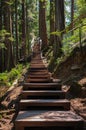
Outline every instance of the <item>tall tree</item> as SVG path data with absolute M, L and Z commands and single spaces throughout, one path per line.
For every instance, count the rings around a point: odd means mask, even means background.
M 74 15 L 74 0 L 71 0 L 71 23 L 73 29 L 73 27 Z M 73 36 L 73 32 L 72 30 L 72 34 Z
M 0 32 L 2 30 L 2 1 L 0 0 Z M 2 72 L 2 49 L 0 44 L 0 72 Z M 1 44 L 1 43 L 0 43 Z
M 65 22 L 64 9 L 64 0 L 55 0 L 55 19 L 56 27 L 56 31 L 60 32 L 65 29 Z M 62 33 L 60 37 L 58 34 L 55 38 L 55 48 L 54 46 L 55 52 L 54 50 L 55 54 L 54 52 L 55 56 L 60 56 L 62 53 L 62 49 L 61 51 L 62 45 L 62 41 L 61 43 L 62 37 Z
M 59 32 L 60 31 L 64 30 L 65 26 L 65 22 L 64 9 L 64 0 L 55 0 L 55 4 L 56 8 L 55 10 L 56 14 L 56 28 Z
M 28 21 L 29 23 L 28 14 L 28 1 L 26 1 L 26 41 L 28 54 L 29 56 L 29 49 L 30 51 L 29 47 L 30 49 L 29 44 L 29 26 Z
M 13 47 L 12 43 L 10 39 L 12 36 L 12 26 L 11 11 L 11 7 L 9 3 L 10 3 L 10 0 L 4 0 L 3 2 L 4 6 L 3 4 L 4 10 L 3 8 L 4 12 L 4 28 L 7 32 L 6 36 L 5 37 L 5 47 L 6 45 L 5 54 L 4 61 L 5 65 L 5 69 L 10 70 L 14 65 L 14 63 L 13 58 L 14 60 L 13 55 L 12 47 Z M 9 32 L 9 36 L 8 34 Z
M 55 0 L 50 0 L 50 40 L 50 44 L 53 45 L 54 43 L 54 35 L 51 34 L 53 32 L 55 32 Z
M 19 45 L 18 40 L 18 8 L 17 10 L 18 4 L 18 0 L 15 0 L 15 31 L 16 35 L 15 33 L 16 37 L 15 40 L 16 38 L 16 64 L 18 61 L 18 43 Z
M 22 51 L 21 49 L 22 53 L 21 51 L 22 57 L 23 58 L 27 57 L 26 56 L 26 0 L 22 0 Z
M 45 11 L 46 7 L 46 0 L 40 1 L 42 0 L 39 0 L 39 35 L 42 40 L 42 50 L 45 46 L 46 48 L 47 42 L 47 34 L 46 21 L 46 15 Z

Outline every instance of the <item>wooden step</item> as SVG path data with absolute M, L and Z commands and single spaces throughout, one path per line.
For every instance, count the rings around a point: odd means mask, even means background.
M 40 63 L 36 62 L 38 63 L 32 63 L 31 61 L 30 65 L 37 65 L 35 66 L 40 65 L 38 66 L 44 65 L 43 61 L 42 63 L 38 62 Z
M 30 66 L 45 66 L 43 63 L 39 64 L 41 63 L 36 64 L 38 63 L 34 64 L 31 63 Z
M 81 117 L 70 111 L 47 111 L 49 110 L 43 111 L 32 111 L 28 110 L 30 111 L 20 111 L 18 115 L 16 120 L 15 121 L 15 130 L 25 130 L 26 127 L 27 129 L 28 130 L 41 130 L 42 127 L 42 130 L 54 130 L 55 127 L 57 128 L 55 130 L 83 130 L 83 119 Z M 62 128 L 64 129 L 59 129 Z
M 38 58 L 34 57 L 36 58 L 33 57 L 32 61 L 39 61 L 43 59 L 40 57 Z
M 45 75 L 50 75 L 48 71 L 44 71 L 32 72 L 30 70 L 29 75 L 35 75 L 33 76 L 38 75 L 40 76 Z
M 46 68 L 46 66 L 44 65 L 37 65 L 33 64 L 35 65 L 30 65 L 30 68 Z
M 42 60 L 38 61 L 40 62 L 32 60 L 31 63 L 32 64 L 44 64 Z
M 45 66 L 43 63 L 39 64 L 40 63 L 33 64 L 35 63 L 31 63 L 30 66 Z
M 44 79 L 42 80 L 46 79 L 46 80 L 51 78 L 49 77 L 51 76 L 46 75 L 42 76 L 44 75 L 39 76 L 41 75 L 37 76 L 39 75 L 31 75 L 30 77 L 30 74 L 27 78 L 27 80 L 28 80 L 32 79 L 30 80 L 35 79 Z M 50 81 L 51 81 L 52 80 L 50 80 Z
M 48 72 L 48 69 L 46 68 L 33 68 L 35 69 L 30 68 L 29 71 L 30 72 L 41 72 L 41 74 L 45 72 Z
M 39 74 L 36 75 L 32 74 L 28 74 L 30 75 L 26 78 L 49 78 L 51 76 L 49 74 L 37 75 Z
M 23 90 L 61 90 L 61 84 L 57 83 L 24 83 L 23 86 Z
M 21 100 L 19 104 L 20 111 L 21 110 L 29 110 L 27 109 L 31 110 L 35 110 L 33 109 L 37 110 L 35 109 L 40 110 L 42 109 L 43 110 L 47 109 L 46 110 L 48 109 L 49 110 L 59 110 L 57 109 L 66 110 L 70 110 L 70 102 L 66 99 L 47 99 L 49 100 L 45 99 L 47 100 L 41 99 L 33 99 L 31 100 Z
M 33 66 L 35 67 L 32 66 L 31 65 L 29 69 L 32 70 L 43 70 L 46 69 L 44 70 L 48 69 L 44 66 Z
M 29 83 L 47 83 L 52 82 L 52 79 L 48 78 L 32 78 L 34 79 L 30 78 L 25 80 L 25 81 Z
M 21 96 L 22 94 L 22 99 L 40 99 L 38 98 L 43 99 L 64 99 L 65 97 L 65 92 L 61 91 L 52 91 L 48 90 L 44 91 L 32 91 L 28 90 L 30 91 L 22 91 Z

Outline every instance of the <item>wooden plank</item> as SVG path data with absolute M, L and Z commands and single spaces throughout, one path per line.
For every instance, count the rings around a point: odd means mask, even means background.
M 57 83 L 24 83 L 23 86 L 23 90 L 32 90 L 30 89 L 35 90 L 61 90 L 61 84 Z
M 26 126 L 33 127 L 37 127 L 42 126 L 40 127 L 45 126 L 64 126 L 62 127 L 67 126 L 72 126 L 78 128 L 76 127 L 80 128 L 79 127 L 83 129 L 83 119 L 81 117 L 70 111 L 51 111 L 45 110 L 47 111 L 20 111 L 15 122 L 15 123 L 24 127 Z
M 33 78 L 49 78 L 51 76 L 49 74 L 41 75 L 36 75 L 30 74 L 30 76 L 29 74 L 27 78 L 30 78 L 28 77 Z
M 46 99 L 44 98 L 48 99 L 53 98 L 60 99 L 64 99 L 65 97 L 65 92 L 61 91 L 52 91 L 48 90 L 44 91 L 34 91 L 28 90 L 30 91 L 22 91 L 21 96 L 22 94 L 22 99 L 26 99 L 37 98 L 35 99 L 39 98 L 43 98 Z
M 70 102 L 68 100 L 64 99 L 57 99 L 59 100 L 55 99 L 51 99 L 45 100 L 41 99 L 37 99 L 29 100 L 31 99 L 27 100 L 21 100 L 19 104 L 19 108 L 22 110 L 31 109 L 37 108 L 38 109 L 46 109 L 44 108 L 48 109 L 52 109 L 50 108 L 55 109 L 57 109 L 59 107 L 64 110 L 70 110 Z
M 52 82 L 52 79 L 48 78 L 28 78 L 30 79 L 26 79 L 25 82 L 34 83 L 47 83 Z

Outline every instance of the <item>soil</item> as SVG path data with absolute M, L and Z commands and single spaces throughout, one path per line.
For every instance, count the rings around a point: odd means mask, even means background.
M 4 92 L 2 95 L 5 93 L 5 94 L 1 100 L 0 107 L 0 130 L 13 130 L 14 128 L 14 123 L 18 110 L 18 103 L 20 99 L 20 94 L 22 90 L 22 86 L 14 86 L 16 87 L 12 87 L 12 89 L 9 89 L 8 87 L 8 91 L 6 87 L 3 88 L 3 92 Z M 1 89 L 2 91 L 2 87 L 0 87 Z
M 53 75 L 54 77 L 60 79 L 62 82 L 64 91 L 67 91 L 67 98 L 69 98 L 71 102 L 72 110 L 73 110 L 78 114 L 84 118 L 85 122 L 86 122 L 86 46 L 84 47 L 83 48 L 83 53 L 80 52 L 79 48 L 74 48 L 76 49 L 72 52 L 71 56 L 67 57 L 66 60 L 63 61 L 60 65 L 56 67 L 56 70 Z M 85 130 L 86 128 L 86 123 L 85 124 Z

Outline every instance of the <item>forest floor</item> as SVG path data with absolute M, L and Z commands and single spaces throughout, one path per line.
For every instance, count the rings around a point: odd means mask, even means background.
M 61 79 L 63 86 L 64 87 L 62 87 L 64 91 L 67 91 L 67 95 L 66 96 L 71 102 L 71 107 L 72 111 L 74 111 L 79 115 L 83 117 L 86 123 L 86 49 L 83 54 L 82 56 L 80 53 L 81 52 L 74 51 L 72 55 L 69 57 L 63 62 L 58 66 L 53 76 L 56 78 Z M 0 130 L 14 130 L 14 121 L 15 121 L 18 110 L 18 103 L 20 99 L 21 96 L 22 86 L 17 84 L 18 85 L 16 85 L 10 89 L 6 87 L 0 87 L 0 92 L 4 92 L 3 93 L 0 93 L 0 98 L 3 94 L 4 95 L 2 100 L 1 98 L 0 109 Z M 86 128 L 86 124 L 85 122 L 85 126 Z M 5 96 L 4 94 L 5 93 L 6 93 Z
M 84 47 L 83 48 L 83 55 L 76 47 L 75 49 L 72 53 L 71 56 L 70 56 L 59 65 L 56 69 L 56 70 L 53 75 L 55 79 L 56 78 L 57 78 L 61 80 L 62 82 L 64 91 L 67 91 L 67 95 L 66 95 L 69 99 L 71 102 L 71 109 L 75 111 L 76 113 L 84 118 L 85 122 L 85 129 L 86 127 L 86 46 Z

